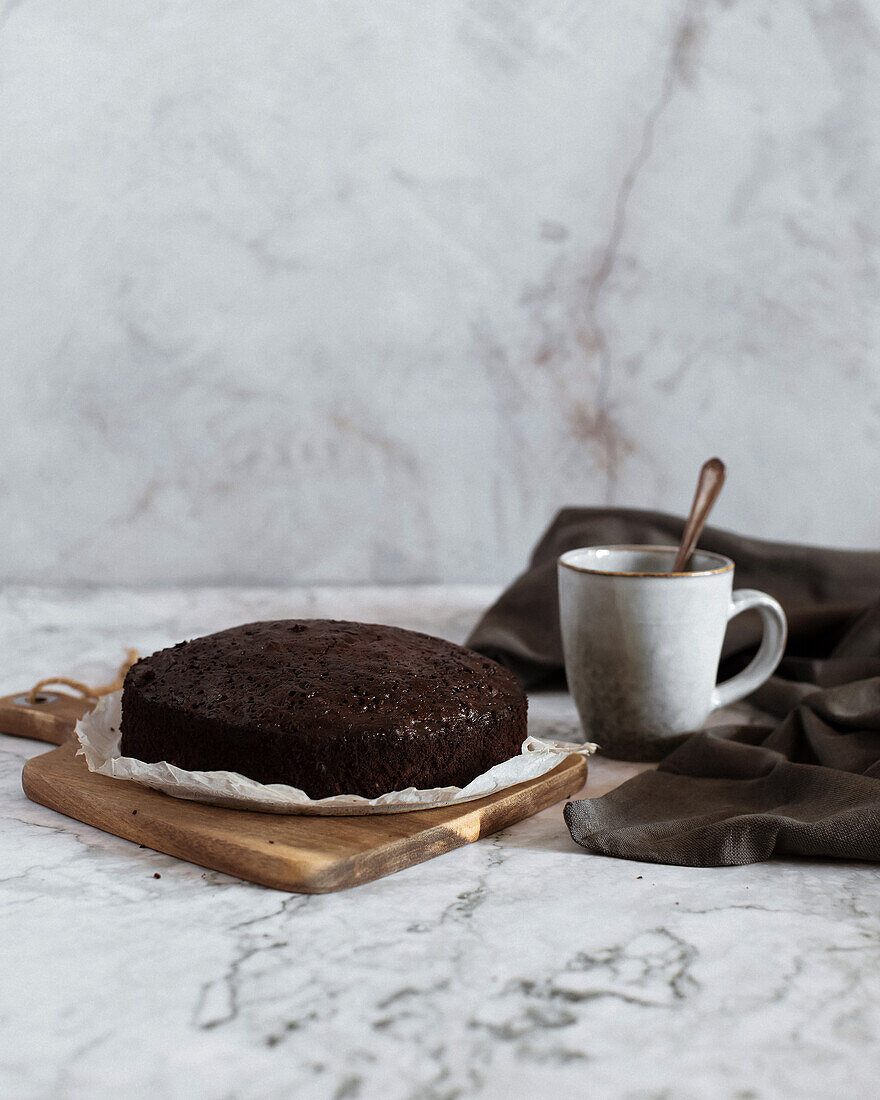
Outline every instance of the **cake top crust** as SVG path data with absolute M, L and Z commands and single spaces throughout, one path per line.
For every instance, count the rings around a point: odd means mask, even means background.
M 338 732 L 393 726 L 402 734 L 435 731 L 449 723 L 479 724 L 522 703 L 524 693 L 511 672 L 482 655 L 458 645 L 420 633 L 384 625 L 327 620 L 280 620 L 249 623 L 181 643 L 138 661 L 127 674 L 125 683 L 150 702 L 243 728 L 255 726 L 320 736 L 323 730 Z

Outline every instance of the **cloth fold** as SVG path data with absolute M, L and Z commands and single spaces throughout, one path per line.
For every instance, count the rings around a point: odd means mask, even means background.
M 789 643 L 777 673 L 750 700 L 780 721 L 774 726 L 727 726 L 696 733 L 662 761 L 657 771 L 645 772 L 601 798 L 568 803 L 564 814 L 573 839 L 590 852 L 639 860 L 697 866 L 739 865 L 783 854 L 880 859 L 880 552 L 811 548 L 747 538 L 715 528 L 706 528 L 699 546 L 731 557 L 736 563 L 734 587 L 756 587 L 778 598 L 789 619 Z M 681 535 L 684 519 L 661 513 L 622 509 L 569 508 L 560 512 L 534 550 L 528 569 L 506 590 L 475 627 L 467 644 L 511 668 L 528 689 L 564 683 L 556 582 L 556 561 L 560 553 L 580 546 L 637 543 L 674 545 Z M 731 622 L 722 654 L 721 679 L 731 675 L 749 659 L 760 639 L 759 621 L 747 613 Z

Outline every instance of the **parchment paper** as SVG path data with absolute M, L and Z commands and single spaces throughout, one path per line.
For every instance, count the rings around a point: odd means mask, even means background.
M 572 754 L 590 755 L 597 750 L 595 745 L 543 740 L 529 736 L 523 743 L 521 754 L 495 766 L 462 788 L 454 786 L 421 790 L 412 787 L 370 799 L 352 794 L 313 800 L 301 790 L 284 784 L 263 784 L 239 774 L 225 771 L 205 772 L 187 771 L 165 762 L 151 764 L 120 755 L 121 691 L 101 698 L 96 708 L 77 722 L 75 732 L 80 744 L 78 755 L 83 755 L 89 770 L 112 778 L 137 782 L 178 798 L 227 807 L 273 813 L 322 815 L 353 815 L 410 811 L 468 802 L 548 773 L 560 763 L 560 757 Z

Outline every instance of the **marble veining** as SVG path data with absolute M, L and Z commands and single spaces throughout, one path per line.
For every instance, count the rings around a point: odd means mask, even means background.
M 494 837 L 352 891 L 313 897 L 280 894 L 178 861 L 61 817 L 26 800 L 20 791 L 20 765 L 44 746 L 0 736 L 0 938 L 6 947 L 0 974 L 0 1093 L 14 1098 L 129 1096 L 231 1098 L 425 1098 L 597 1096 L 644 1100 L 815 1098 L 874 1095 L 880 1064 L 880 873 L 875 866 L 801 859 L 715 870 L 655 866 L 588 856 L 571 842 L 557 806 Z M 13 691 L 54 670 L 103 677 L 128 643 L 147 648 L 247 618 L 306 613 L 371 618 L 427 629 L 459 641 L 493 590 L 487 588 L 100 590 L 72 592 L 7 587 L 0 595 L 0 691 Z M 532 731 L 544 736 L 576 736 L 577 720 L 566 695 L 532 696 Z M 591 787 L 598 794 L 636 766 L 592 763 Z
M 860 491 L 880 478 L 878 438 L 880 33 L 876 3 L 821 0 L 590 0 L 448 0 L 430 5 L 275 0 L 125 3 L 10 0 L 0 7 L 0 341 L 3 345 L 0 480 L 9 517 L 0 536 L 0 578 L 46 583 L 507 581 L 558 506 L 583 503 L 686 509 L 696 469 L 709 454 L 721 453 L 732 471 L 715 519 L 751 535 L 849 545 L 876 545 L 880 522 Z

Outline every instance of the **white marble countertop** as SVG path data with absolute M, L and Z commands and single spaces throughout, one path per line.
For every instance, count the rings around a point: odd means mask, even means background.
M 557 806 L 496 836 L 354 890 L 327 896 L 286 895 L 201 869 L 81 825 L 25 800 L 20 787 L 21 764 L 46 746 L 0 736 L 0 916 L 4 963 L 0 970 L 0 1094 L 7 1097 L 412 1098 L 591 1096 L 655 1099 L 875 1096 L 880 1066 L 880 870 L 873 866 L 801 859 L 713 871 L 657 866 L 589 856 L 571 842 Z M 305 614 L 391 621 L 461 640 L 492 592 L 486 589 L 217 589 L 57 591 L 15 587 L 0 594 L 0 693 L 12 692 L 51 672 L 103 680 L 130 644 L 146 652 L 175 640 L 250 619 Z M 577 723 L 567 696 L 532 697 L 533 732 L 571 737 Z M 627 769 L 596 761 L 590 784 L 598 792 Z

